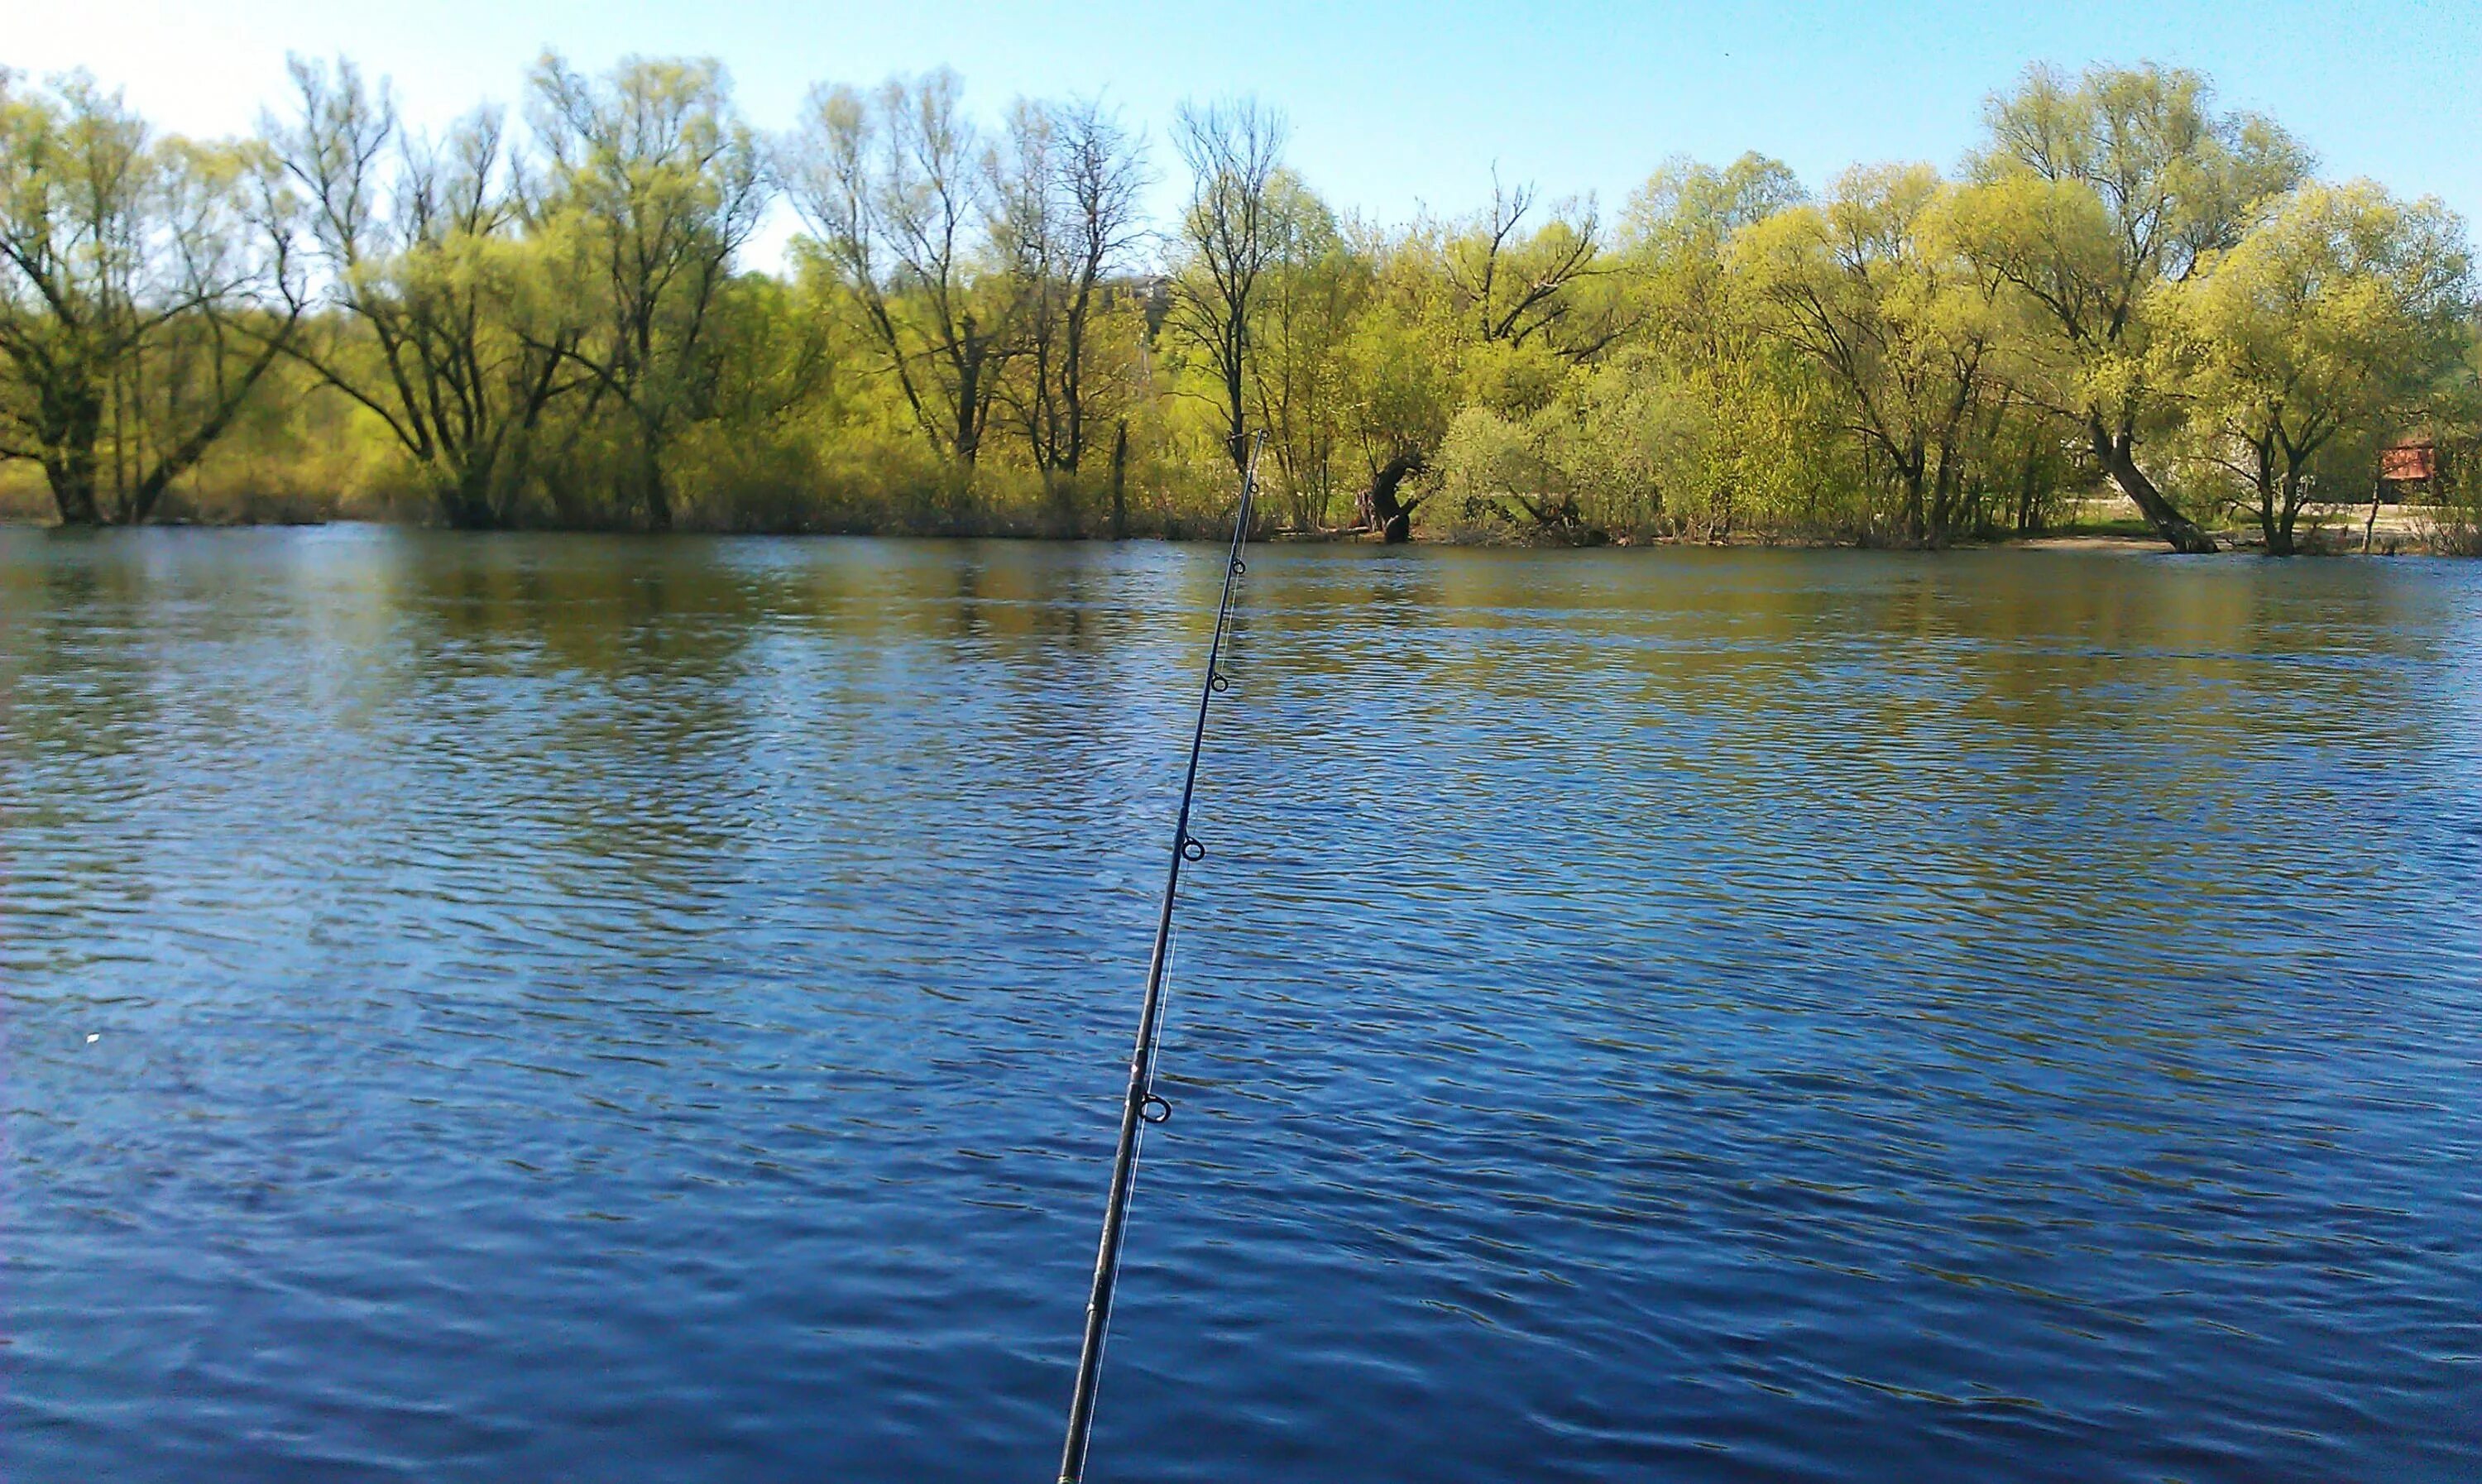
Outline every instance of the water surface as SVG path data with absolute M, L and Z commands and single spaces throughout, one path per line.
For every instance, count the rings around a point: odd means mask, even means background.
M 1149 1139 L 1095 1452 L 1096 1480 L 2461 1480 L 2482 1448 L 2482 568 L 2074 555 L 1271 550 L 1253 556 L 1228 698 L 1212 729 L 1164 1059 L 1176 1117 Z M 1219 569 L 1201 547 L 487 538 L 338 530 L 0 537 L 0 1472 L 13 1480 L 1049 1479 L 1186 720 Z

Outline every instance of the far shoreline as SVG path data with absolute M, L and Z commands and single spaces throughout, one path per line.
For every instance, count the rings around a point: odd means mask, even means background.
M 1581 533 L 1573 537 L 1507 533 L 1416 533 L 1406 545 L 1429 548 L 1526 551 L 1655 549 L 1874 551 L 1926 555 L 1999 551 L 2178 555 L 2162 540 L 2116 521 L 2086 523 L 2040 533 L 1930 544 L 1789 533 L 1734 533 L 1713 536 Z M 689 525 L 668 532 L 549 526 L 455 533 L 463 537 L 622 536 L 657 541 L 673 538 L 859 539 L 868 540 L 1195 544 L 1218 540 L 1207 533 L 1145 532 L 1119 538 L 1095 533 L 1057 533 L 1019 529 L 941 531 L 814 528 L 738 530 Z M 87 531 L 250 531 L 349 527 L 448 534 L 453 528 L 432 523 L 341 516 L 330 518 L 238 519 L 158 518 L 136 526 L 68 527 L 55 519 L 0 513 L 0 530 Z M 2305 540 L 2298 555 L 2308 557 L 2453 557 L 2471 553 L 2454 548 L 2441 528 L 2421 529 L 2401 521 L 2362 533 L 2328 527 L 2317 541 Z M 1349 531 L 1270 531 L 1256 538 L 1257 544 L 1384 546 L 1378 532 Z M 2265 542 L 2254 530 L 2214 530 L 2221 555 L 2265 555 Z

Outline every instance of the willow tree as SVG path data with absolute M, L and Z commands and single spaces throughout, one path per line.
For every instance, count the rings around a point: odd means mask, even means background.
M 1731 279 L 1732 239 L 1742 230 L 1809 199 L 1796 175 L 1784 163 L 1752 151 L 1720 168 L 1686 159 L 1666 161 L 1632 194 L 1622 220 L 1616 265 L 1637 294 L 1645 337 L 1667 358 L 1683 367 L 1744 359 L 1753 355 L 1755 327 L 1735 300 Z
M 582 323 L 551 283 L 540 250 L 523 236 L 531 210 L 511 160 L 501 115 L 486 108 L 468 116 L 435 142 L 406 132 L 385 88 L 371 89 L 349 62 L 330 67 L 297 58 L 290 64 L 297 95 L 297 115 L 275 131 L 283 164 L 307 202 L 306 228 L 319 266 L 326 315 L 291 348 L 296 358 L 372 416 L 421 474 L 447 525 L 485 530 L 514 523 L 525 491 L 525 467 L 555 404 L 581 383 L 566 359 L 584 332 Z
M 783 157 L 788 195 L 816 252 L 837 273 L 915 426 L 933 446 L 970 469 L 980 453 L 1012 344 L 1014 297 L 986 271 L 996 212 L 981 134 L 962 110 L 962 83 L 944 68 L 916 80 L 891 79 L 869 96 L 844 85 L 814 89 Z
M 1410 539 L 1412 516 L 1424 498 L 1406 490 L 1409 483 L 1431 474 L 1463 393 L 1464 358 L 1456 349 L 1466 342 L 1466 324 L 1439 269 L 1439 236 L 1426 225 L 1396 233 L 1358 232 L 1356 252 L 1367 277 L 1344 347 L 1340 407 L 1366 480 L 1357 498 L 1356 520 L 1391 541 Z
M 1280 171 L 1269 188 L 1269 218 L 1273 251 L 1253 310 L 1250 400 L 1256 421 L 1267 430 L 1267 451 L 1296 531 L 1324 528 L 1335 496 L 1340 461 L 1351 459 L 1352 408 L 1363 389 L 1356 384 L 1349 352 L 1369 294 L 1371 267 L 1328 206 L 1290 171 Z
M 150 517 L 173 479 L 193 467 L 226 430 L 289 340 L 305 307 L 291 257 L 290 209 L 266 152 L 255 145 L 156 139 L 145 121 L 81 73 L 38 88 L 0 68 L 0 457 L 38 464 L 64 524 L 140 523 Z
M 1771 519 L 1797 508 L 1806 519 L 1825 525 L 1821 503 L 1842 486 L 1836 460 L 1820 457 L 1835 436 L 1813 404 L 1818 377 L 1766 333 L 1766 312 L 1734 269 L 1734 238 L 1809 197 L 1787 165 L 1760 154 L 1746 153 L 1722 167 L 1682 159 L 1666 162 L 1633 194 L 1622 218 L 1616 278 L 1627 285 L 1635 307 L 1633 373 L 1650 407 L 1656 393 L 1674 409 L 1670 483 L 1660 495 L 1665 519 L 1677 530 L 1722 537 L 1753 518 Z
M 1408 355 L 1438 368 L 1495 421 L 1538 415 L 1568 385 L 1575 369 L 1597 359 L 1639 326 L 1637 306 L 1626 300 L 1599 212 L 1591 199 L 1560 200 L 1544 209 L 1540 192 L 1531 183 L 1505 186 L 1494 175 L 1490 205 L 1467 218 L 1419 225 L 1388 247 L 1397 284 L 1412 267 L 1413 293 L 1386 289 L 1352 373 L 1356 405 L 1390 416 L 1363 418 L 1363 441 L 1386 450 L 1370 459 L 1371 479 L 1360 498 L 1362 518 L 1392 540 L 1406 539 L 1419 497 L 1402 493 L 1408 480 L 1434 475 L 1454 413 L 1424 399 L 1421 377 L 1406 375 Z M 1545 524 L 1573 520 L 1573 503 L 1546 506 L 1513 491 L 1516 502 Z
M 2053 68 L 2035 66 L 2013 95 L 1992 100 L 1987 113 L 1990 141 L 1971 162 L 1976 184 L 1962 205 L 1973 256 L 2024 297 L 2038 331 L 2028 347 L 2042 374 L 2028 383 L 2076 433 L 2095 460 L 2164 541 L 2179 551 L 2213 551 L 2215 541 L 2157 488 L 2137 458 L 2142 437 L 2172 408 L 2147 376 L 2151 296 L 2186 279 L 2211 255 L 2234 246 L 2307 172 L 2307 155 L 2280 127 L 2256 115 L 2213 111 L 2208 85 L 2195 72 L 2148 66 L 2131 69 L 2096 67 L 2073 84 Z
M 1841 398 L 1847 428 L 1870 445 L 1893 472 L 1901 491 L 1903 530 L 1909 540 L 1942 544 L 1959 532 L 1965 465 L 1980 414 L 2002 391 L 1997 374 L 2004 330 L 1994 300 L 1997 281 L 1978 272 L 1954 247 L 1946 217 L 1950 191 L 1929 166 L 1851 169 L 1835 180 L 1820 201 L 1784 210 L 1747 228 L 1737 245 L 1740 269 L 1770 310 L 1769 329 L 1825 372 Z
M 628 60 L 598 80 L 547 54 L 533 71 L 534 123 L 547 156 L 542 208 L 576 244 L 584 260 L 587 332 L 568 339 L 566 355 L 592 375 L 589 397 L 618 403 L 631 435 L 637 501 L 650 529 L 670 529 L 674 510 L 664 460 L 668 445 L 684 425 L 713 414 L 720 363 L 711 331 L 738 252 L 758 228 L 769 201 L 764 157 L 757 137 L 735 112 L 725 73 L 716 62 Z
M 2470 262 L 2456 220 L 2436 200 L 2401 203 L 2372 182 L 2305 186 L 2269 220 L 2199 275 L 2169 304 L 2166 358 L 2181 380 L 2210 456 L 2236 474 L 2272 554 L 2291 555 L 2317 462 L 2337 441 L 2374 443 L 2457 366 L 2465 343 Z

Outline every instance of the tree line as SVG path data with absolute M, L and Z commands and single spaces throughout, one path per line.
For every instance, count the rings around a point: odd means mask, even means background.
M 290 93 L 247 139 L 166 136 L 90 78 L 0 74 L 0 466 L 31 472 L 62 523 L 135 524 L 226 495 L 251 511 L 352 508 L 475 530 L 518 527 L 1177 534 L 1204 528 L 1261 434 L 1268 520 L 1295 531 L 1551 540 L 1797 538 L 1932 545 L 2053 527 L 2093 495 L 2116 491 L 2170 547 L 2205 551 L 2237 519 L 2280 553 L 2303 544 L 2319 507 L 2371 498 L 2387 446 L 2421 437 L 2452 505 L 2482 440 L 2482 358 L 2464 224 L 2438 202 L 2316 175 L 2308 150 L 2270 119 L 2218 108 L 2204 77 L 2156 66 L 2035 69 L 1988 103 L 1980 142 L 1959 167 L 1857 166 L 1813 191 L 1773 159 L 1662 163 L 1618 213 L 1496 178 L 1479 210 L 1388 225 L 1335 211 L 1286 162 L 1285 118 L 1251 98 L 1182 107 L 1161 144 L 1100 99 L 1023 99 L 978 118 L 952 72 L 814 90 L 788 132 L 753 128 L 712 61 L 632 60 L 595 75 L 545 55 L 515 112 L 484 106 L 436 134 L 408 125 L 388 90 L 347 62 L 292 61 Z M 799 225 L 780 270 L 753 270 L 748 250 L 779 206 Z M 1150 191 L 1168 175 L 1186 195 L 1172 221 L 1149 218 Z

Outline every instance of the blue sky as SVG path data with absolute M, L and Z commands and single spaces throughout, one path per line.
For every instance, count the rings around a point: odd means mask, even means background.
M 0 63 L 40 73 L 83 65 L 169 126 L 199 133 L 239 129 L 281 92 L 284 52 L 347 53 L 392 78 L 415 118 L 442 120 L 481 97 L 515 98 L 528 62 L 547 44 L 589 66 L 632 52 L 715 55 L 730 68 L 751 116 L 769 128 L 788 124 L 807 85 L 952 65 L 986 116 L 1018 93 L 1103 93 L 1160 137 L 1180 97 L 1253 91 L 1292 117 L 1294 164 L 1336 204 L 1393 221 L 1419 208 L 1461 213 L 1487 196 L 1492 169 L 1557 194 L 1595 191 L 1614 209 L 1658 162 L 1677 152 L 1720 161 L 1751 147 L 1786 159 L 1812 184 L 1851 162 L 1923 158 L 1946 167 L 1974 142 L 1981 100 L 2037 59 L 2068 64 L 2150 59 L 2206 70 L 2229 104 L 2271 112 L 2310 145 L 2331 175 L 2370 174 L 2405 195 L 2438 194 L 2469 218 L 2482 214 L 2482 2 L 2145 4 L 1625 5 L 1180 4 L 687 3 L 677 0 L 440 0 L 425 5 L 297 0 L 89 1 L 22 7 L 0 29 Z

